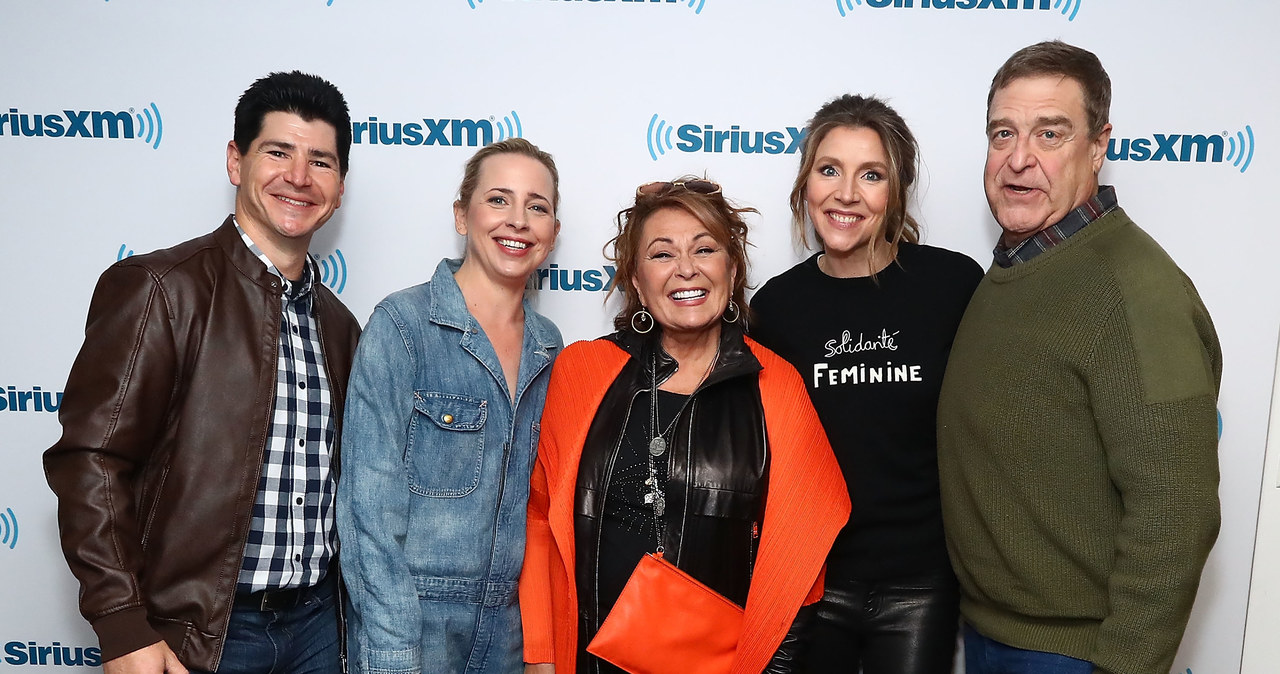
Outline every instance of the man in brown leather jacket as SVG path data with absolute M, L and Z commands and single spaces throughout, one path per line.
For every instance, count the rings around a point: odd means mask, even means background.
M 43 457 L 48 480 L 59 499 L 58 516 L 64 553 L 82 588 L 79 608 L 99 636 L 105 672 L 265 671 L 334 672 L 342 668 L 336 543 L 333 504 L 344 393 L 360 325 L 321 282 L 315 261 L 307 255 L 310 239 L 340 205 L 351 143 L 351 124 L 343 94 L 322 78 L 293 71 L 261 78 L 243 94 L 237 106 L 234 138 L 227 146 L 227 173 L 236 190 L 235 212 L 214 232 L 167 249 L 122 260 L 102 274 L 89 307 L 85 342 L 71 370 L 60 415 L 64 435 Z

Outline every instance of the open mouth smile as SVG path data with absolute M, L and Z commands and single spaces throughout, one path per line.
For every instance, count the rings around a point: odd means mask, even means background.
M 297 207 L 306 207 L 311 205 L 312 203 L 274 194 L 275 198 L 287 204 Z
M 707 291 L 704 289 L 691 289 L 687 290 L 680 290 L 670 293 L 669 297 L 676 301 L 680 301 L 700 299 L 707 295 Z
M 527 249 L 531 246 L 529 243 L 512 239 L 500 238 L 496 241 L 502 246 L 509 249 L 518 251 Z

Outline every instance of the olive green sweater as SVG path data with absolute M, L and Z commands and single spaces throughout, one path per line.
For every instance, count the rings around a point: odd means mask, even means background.
M 962 587 L 962 614 L 982 635 L 1016 647 L 1058 653 L 1093 662 L 1099 671 L 1120 674 L 1167 674 L 1185 628 L 1205 560 L 1216 538 L 1219 522 L 1216 399 L 1221 370 L 1221 350 L 1210 318 L 1191 282 L 1159 246 L 1118 208 L 1040 256 L 1009 268 L 991 267 L 972 298 L 956 337 L 943 384 L 939 412 L 939 469 L 948 548 Z

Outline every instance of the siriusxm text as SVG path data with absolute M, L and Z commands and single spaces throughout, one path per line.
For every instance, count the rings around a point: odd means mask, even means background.
M 476 147 L 491 144 L 494 139 L 494 123 L 489 119 L 440 119 L 424 118 L 420 122 L 382 122 L 376 117 L 369 117 L 368 121 L 352 122 L 353 144 L 427 146 L 461 146 Z
M 127 111 L 82 111 L 63 110 L 61 114 L 20 113 L 17 108 L 10 108 L 7 113 L 0 113 L 0 136 L 50 137 L 119 138 L 131 139 L 135 137 L 134 115 Z
M 643 4 L 679 4 L 683 1 L 687 2 L 687 0 L 523 0 L 524 2 L 537 1 L 570 2 L 584 2 L 598 3 L 602 2 L 609 3 L 617 2 L 620 3 Z
M 34 641 L 27 642 L 11 641 L 4 645 L 4 653 L 3 662 L 12 665 L 95 666 L 102 665 L 100 649 L 96 647 L 64 646 L 59 642 L 55 641 L 48 645 L 42 645 Z
M 531 278 L 533 287 L 540 290 L 563 291 L 607 291 L 612 287 L 616 269 L 613 265 L 607 265 L 594 269 L 576 269 L 560 268 L 558 264 L 553 263 L 546 268 L 539 268 Z
M 5 389 L 0 389 L 0 412 L 8 411 L 15 412 L 56 412 L 60 407 L 63 397 L 63 392 L 42 391 L 41 387 L 36 386 L 29 390 L 20 390 L 13 386 L 9 386 Z
M 877 8 L 891 7 L 902 8 L 909 8 L 916 6 L 923 8 L 952 9 L 1020 9 L 1051 10 L 1052 0 L 881 0 L 864 0 L 870 7 Z
M 804 128 L 786 127 L 786 131 L 744 131 L 737 125 L 733 125 L 728 129 L 717 129 L 712 125 L 685 124 L 677 128 L 676 135 L 679 140 L 676 144 L 676 148 L 684 152 L 735 153 L 793 154 L 800 149 L 806 132 Z
M 1118 161 L 1223 162 L 1225 139 L 1223 135 L 1183 134 L 1153 134 L 1152 138 L 1111 138 L 1108 145 L 1107 160 Z

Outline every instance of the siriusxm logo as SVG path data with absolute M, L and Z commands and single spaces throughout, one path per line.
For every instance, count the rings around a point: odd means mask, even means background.
M 347 277 L 347 266 L 344 257 L 339 249 L 335 249 L 334 253 L 319 260 L 321 271 L 321 282 L 336 294 L 341 294 L 345 288 Z
M 341 294 L 345 288 L 348 273 L 345 258 L 338 248 L 333 253 L 323 258 L 317 258 L 321 272 L 321 283 L 328 287 L 336 294 Z M 121 244 L 117 252 L 117 262 L 135 254 L 133 250 L 128 248 L 126 244 Z
M 865 5 L 871 8 L 910 8 L 914 7 L 940 9 L 989 9 L 1058 11 L 1070 21 L 1074 21 L 1083 0 L 836 0 L 836 6 L 842 18 L 854 9 L 855 5 L 860 6 Z
M 154 102 L 137 113 L 132 107 L 125 111 L 63 110 L 61 114 L 22 113 L 16 108 L 9 108 L 8 113 L 0 113 L 0 136 L 23 137 L 140 139 L 158 150 L 163 134 L 163 125 L 159 110 Z
M 96 667 L 102 665 L 100 649 L 96 647 L 64 646 L 57 640 L 48 645 L 42 645 L 35 641 L 10 641 L 4 645 L 3 663 L 13 665 L 52 666 L 77 666 Z
M 493 116 L 483 119 L 422 118 L 421 122 L 382 122 L 376 117 L 369 117 L 367 122 L 352 122 L 353 144 L 428 146 L 482 146 L 509 138 L 523 136 L 521 121 L 514 110 L 499 121 Z
M 605 265 L 599 268 L 581 269 L 560 268 L 558 264 L 554 263 L 545 268 L 538 268 L 535 274 L 530 278 L 532 287 L 539 290 L 562 291 L 607 291 L 612 287 L 616 269 L 613 265 Z
M 693 10 L 695 14 L 700 14 L 707 0 L 584 0 L 592 4 L 603 3 L 614 3 L 660 5 L 684 5 Z M 519 0 L 523 2 L 585 2 L 582 0 Z M 471 9 L 475 9 L 483 4 L 485 0 L 466 0 Z M 518 0 L 503 0 L 504 2 L 511 3 Z M 493 0 L 489 2 L 493 5 Z
M 789 126 L 782 130 L 742 130 L 739 125 L 732 125 L 727 129 L 717 129 L 714 125 L 684 124 L 677 127 L 668 123 L 654 113 L 649 123 L 646 135 L 647 146 L 651 158 L 656 161 L 668 151 L 717 153 L 770 154 L 793 154 L 799 150 L 806 133 L 806 129 Z M 673 133 L 677 140 L 672 139 Z
M 1220 134 L 1154 134 L 1149 138 L 1110 138 L 1106 159 L 1113 161 L 1134 161 L 1139 162 L 1152 161 L 1214 163 L 1228 162 L 1242 173 L 1248 169 L 1252 160 L 1255 147 L 1253 131 L 1250 125 L 1246 125 L 1243 131 L 1238 131 L 1233 134 L 1224 131 Z
M 7 389 L 0 389 L 0 412 L 56 412 L 60 407 L 63 397 L 63 392 L 43 391 L 40 386 L 36 386 L 29 390 L 20 390 L 10 385 Z
M 11 508 L 5 508 L 4 512 L 0 512 L 0 547 L 7 547 L 13 550 L 17 544 L 19 529 L 17 520 Z

